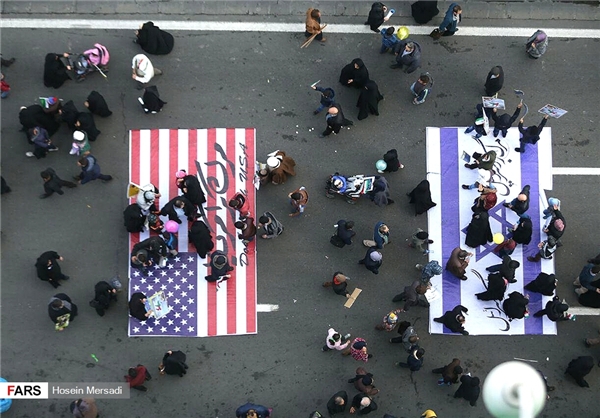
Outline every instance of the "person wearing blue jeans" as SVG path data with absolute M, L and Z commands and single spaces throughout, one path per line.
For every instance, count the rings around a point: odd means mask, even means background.
M 311 86 L 315 90 L 321 92 L 320 104 L 318 108 L 312 113 L 316 115 L 326 108 L 328 108 L 334 104 L 335 93 L 333 89 L 328 87 L 329 88 L 316 87 L 318 86 Z
M 515 122 L 519 115 L 522 107 L 522 103 L 519 103 L 513 115 L 509 117 L 509 114 L 505 113 L 500 116 L 497 116 L 497 108 L 493 108 L 492 118 L 494 122 L 494 126 L 493 135 L 496 139 L 501 131 L 503 138 L 506 138 L 507 132 L 511 125 Z
M 381 29 L 382 41 L 380 52 L 382 54 L 386 52 L 391 49 L 393 51 L 395 46 L 399 41 L 398 37 L 396 36 L 394 27 L 389 27 L 387 28 Z
M 412 84 L 410 88 L 415 97 L 413 100 L 413 104 L 418 105 L 423 103 L 431 90 L 433 86 L 433 79 L 428 72 L 426 72 L 421 74 L 419 78 L 416 82 Z
M 458 30 L 457 26 L 461 19 L 461 15 L 462 11 L 461 6 L 456 3 L 452 3 L 449 7 L 445 15 L 444 19 L 438 28 L 442 36 L 451 36 L 455 34 Z
M 476 182 L 470 185 L 463 184 L 461 188 L 468 190 L 477 189 L 481 192 L 485 186 L 486 187 L 492 189 L 497 189 L 491 182 L 491 177 L 492 173 L 488 170 L 480 168 L 478 171 L 479 176 Z

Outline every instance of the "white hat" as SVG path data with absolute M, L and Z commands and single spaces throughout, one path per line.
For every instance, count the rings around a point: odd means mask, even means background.
M 272 156 L 267 159 L 267 165 L 272 169 L 278 168 L 280 165 L 281 161 L 279 158 Z
M 371 399 L 367 397 L 365 397 L 361 400 L 360 405 L 363 407 L 368 407 L 370 405 L 371 401 Z
M 370 254 L 370 256 L 371 260 L 376 261 L 381 261 L 382 257 L 382 254 L 380 252 L 376 251 L 375 251 Z
M 80 142 L 85 140 L 86 136 L 86 135 L 84 132 L 77 130 L 73 133 L 73 139 L 76 141 Z

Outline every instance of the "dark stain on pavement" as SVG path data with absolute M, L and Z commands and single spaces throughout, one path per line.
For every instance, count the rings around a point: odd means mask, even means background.
M 260 379 L 258 378 L 266 377 L 266 373 L 262 372 L 256 372 L 252 374 L 252 377 L 256 380 Z
M 289 111 L 287 111 L 285 112 L 276 114 L 276 116 L 288 116 L 297 117 L 298 115 L 293 112 Z
M 282 138 L 288 140 L 293 141 L 297 139 L 292 135 L 282 135 Z

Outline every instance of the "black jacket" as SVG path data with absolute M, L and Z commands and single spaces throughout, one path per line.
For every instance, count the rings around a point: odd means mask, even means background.
M 501 90 L 504 80 L 504 74 L 503 70 L 501 66 L 495 66 L 488 74 L 486 79 L 485 86 L 485 92 L 487 96 L 492 96 Z M 492 78 L 493 74 L 492 70 L 495 68 L 499 68 L 499 74 L 496 78 Z
M 435 318 L 440 320 L 435 322 L 442 322 L 444 326 L 445 326 L 453 332 L 456 333 L 463 333 L 465 330 L 463 324 L 459 323 L 456 317 L 463 314 L 468 312 L 467 308 L 461 305 L 457 305 L 452 311 L 448 311 L 444 313 L 444 315 L 440 318 Z
M 519 122 L 518 128 L 522 136 L 521 135 L 520 141 L 526 143 L 535 144 L 540 139 L 540 135 L 548 119 L 543 118 L 541 122 L 538 126 L 530 126 L 523 130 L 523 123 Z
M 116 301 L 117 299 L 116 293 L 111 292 L 115 289 L 112 285 L 105 281 L 101 281 L 96 284 L 94 289 L 95 295 L 93 301 L 93 306 L 99 316 L 104 316 L 105 310 L 108 309 L 111 301 Z
M 495 300 L 501 301 L 504 297 L 507 286 L 501 274 L 502 273 L 493 273 L 488 276 L 488 287 L 486 291 L 475 295 L 480 300 L 486 301 Z
M 520 113 L 521 108 L 517 107 L 513 115 L 511 117 L 509 114 L 505 113 L 499 116 L 498 117 L 497 112 L 492 112 L 492 118 L 494 122 L 494 127 L 500 130 L 508 129 L 515 122 L 518 117 Z
M 593 357 L 589 356 L 580 356 L 570 362 L 565 373 L 573 377 L 580 387 L 589 387 L 589 384 L 585 381 L 584 377 L 593 369 L 594 365 L 594 361 Z
M 344 67 L 341 72 L 339 80 L 340 83 L 345 86 L 352 86 L 356 88 L 360 88 L 364 87 L 369 79 L 369 73 L 363 61 L 359 58 L 355 58 L 352 62 Z M 348 84 L 348 80 L 353 80 L 352 83 Z M 356 63 L 359 68 L 354 67 Z
M 375 261 L 370 258 L 371 253 L 378 251 L 376 250 L 378 249 L 373 247 L 368 249 L 364 258 L 360 261 L 359 262 L 360 264 L 364 264 L 366 268 L 370 271 L 375 274 L 379 273 L 378 269 L 382 264 L 382 260 L 378 261 Z
M 200 206 L 206 202 L 206 197 L 196 176 L 192 175 L 188 175 L 183 178 L 182 182 L 177 185 L 183 192 L 183 196 L 187 198 L 189 201 L 195 205 Z
M 89 95 L 87 99 L 88 107 L 89 111 L 93 114 L 97 114 L 98 116 L 105 117 L 112 115 L 112 111 L 108 107 L 107 103 L 102 95 L 96 91 L 92 91 Z
M 58 260 L 60 257 L 57 252 L 53 251 L 48 251 L 40 255 L 36 261 L 35 268 L 36 266 L 37 274 L 39 279 L 45 281 L 54 281 L 58 280 L 63 277 L 61 270 Z M 48 267 L 48 261 L 51 261 L 51 265 Z
M 337 234 L 343 241 L 345 245 L 351 245 L 352 243 L 352 238 L 357 234 L 351 229 L 346 229 L 346 220 L 339 220 L 337 223 Z
M 124 219 L 124 224 L 127 231 L 131 233 L 138 232 L 142 232 L 144 229 L 146 218 L 138 204 L 135 203 L 130 205 L 125 209 L 123 213 Z
M 169 54 L 172 50 L 174 46 L 174 39 L 172 35 L 156 26 L 150 21 L 142 25 L 142 27 L 138 30 L 136 43 L 138 43 L 144 51 L 150 54 L 160 55 Z
M 194 221 L 195 217 L 196 209 L 193 203 L 189 201 L 186 197 L 182 196 L 177 196 L 169 201 L 161 210 L 160 213 L 163 216 L 168 216 L 170 220 L 172 220 L 180 224 L 182 223 L 175 209 L 174 205 L 177 200 L 184 201 L 184 206 L 183 211 L 189 222 Z
M 206 258 L 207 253 L 211 251 L 214 247 L 214 243 L 210 232 L 208 228 L 204 222 L 197 220 L 192 225 L 190 230 L 188 234 L 188 238 L 195 248 L 198 254 L 202 259 Z
M 186 363 L 186 356 L 184 352 L 178 351 L 172 351 L 172 355 L 166 352 L 163 357 L 162 362 L 164 369 L 164 373 L 171 375 L 179 375 L 181 378 L 185 374 L 188 367 Z
M 524 318 L 529 300 L 520 293 L 515 291 L 511 293 L 507 299 L 503 303 L 503 309 L 505 313 L 509 320 L 516 319 L 520 319 Z
M 363 398 L 368 397 L 368 396 L 362 393 L 359 393 L 353 398 L 351 406 L 355 408 L 356 410 L 357 415 L 366 415 L 373 411 L 377 410 L 379 408 L 378 407 L 374 400 L 371 399 L 371 402 L 369 406 L 364 408 L 361 407 L 361 402 Z
M 540 293 L 546 296 L 552 296 L 556 288 L 556 278 L 554 274 L 548 274 L 541 272 L 536 278 L 536 279 L 526 285 L 525 289 L 529 291 L 534 292 Z
M 54 309 L 51 305 L 51 303 L 48 304 L 48 313 L 51 319 L 54 323 L 58 323 L 58 318 L 63 315 L 70 314 L 69 321 L 73 321 L 74 317 L 77 315 L 78 311 L 77 305 L 76 305 L 71 301 L 70 297 L 65 294 L 60 293 L 53 296 L 63 301 L 69 302 L 71 305 L 71 310 L 64 306 L 59 309 Z
M 327 404 L 328 414 L 333 415 L 339 413 L 344 413 L 346 410 L 348 402 L 348 396 L 346 391 L 339 391 L 332 396 L 329 400 Z M 340 397 L 344 400 L 344 405 L 339 405 L 335 403 L 335 398 Z
M 144 315 L 147 313 L 146 309 L 145 304 L 141 302 L 142 299 L 146 299 L 146 295 L 142 293 L 138 292 L 132 295 L 129 303 L 129 312 L 131 316 L 141 321 L 146 321 L 148 318 Z
M 460 380 L 461 381 L 461 385 L 455 393 L 453 398 L 463 398 L 469 401 L 471 406 L 476 406 L 476 403 L 480 395 L 481 390 L 479 386 L 481 380 L 477 377 L 472 377 L 467 375 L 463 375 Z

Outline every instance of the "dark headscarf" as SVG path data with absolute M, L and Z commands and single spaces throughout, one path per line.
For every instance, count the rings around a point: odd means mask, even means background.
M 172 50 L 174 46 L 174 37 L 169 33 L 160 29 L 159 27 L 154 25 L 153 22 L 149 21 L 142 26 L 138 31 L 136 43 L 137 42 L 144 51 L 150 54 L 160 55 L 169 54 Z
M 378 105 L 379 101 L 383 100 L 383 96 L 379 92 L 377 83 L 372 80 L 368 80 L 365 85 L 360 91 L 360 94 L 356 105 L 359 109 L 358 119 L 361 120 L 367 118 L 370 113 L 377 116 L 379 115 L 378 109 Z
M 430 184 L 428 180 L 424 180 L 418 184 L 408 195 L 411 199 L 409 203 L 415 203 L 415 216 L 419 215 L 424 213 L 431 208 L 438 205 L 432 201 L 430 189 Z
M 103 117 L 107 117 L 113 114 L 109 109 L 107 104 L 104 98 L 101 94 L 96 91 L 92 91 L 89 95 L 87 99 L 88 106 L 87 106 L 90 112 L 99 116 Z
M 142 99 L 144 103 L 143 106 L 145 113 L 155 112 L 159 112 L 162 108 L 167 102 L 162 101 L 159 94 L 158 90 L 156 86 L 149 86 L 144 89 L 144 93 Z
M 67 69 L 61 60 L 62 56 L 58 54 L 52 53 L 48 53 L 45 58 L 44 73 L 44 86 L 49 87 L 58 88 L 62 86 L 64 82 L 70 79 Z
M 364 87 L 369 79 L 369 73 L 363 61 L 359 58 L 355 58 L 352 62 L 344 67 L 341 72 L 340 76 L 339 81 L 342 85 L 347 86 L 352 86 L 356 88 L 360 88 Z M 350 85 L 347 83 L 351 78 L 353 81 Z M 359 68 L 355 68 L 355 63 Z
M 481 245 L 484 245 L 488 242 L 493 242 L 493 237 L 489 222 L 489 213 L 484 211 L 473 215 L 471 222 L 468 227 L 467 234 L 465 242 L 467 246 L 475 248 Z

